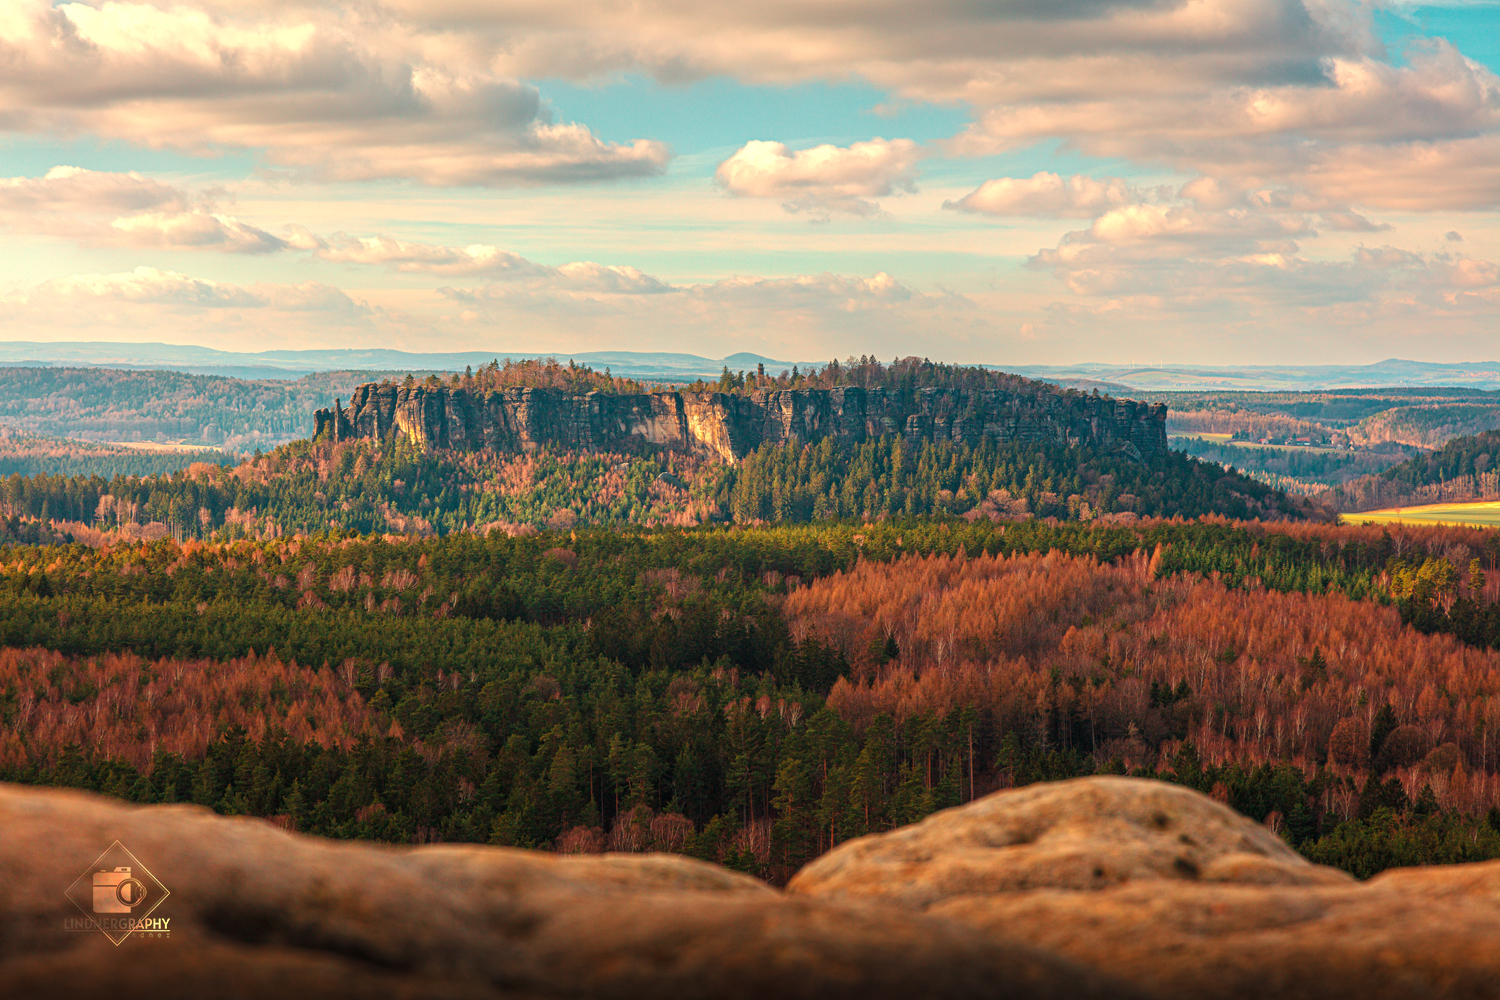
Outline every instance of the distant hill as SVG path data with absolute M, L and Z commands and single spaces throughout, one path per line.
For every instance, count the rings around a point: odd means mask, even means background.
M 294 379 L 316 372 L 355 370 L 390 372 L 461 372 L 467 367 L 477 368 L 495 359 L 549 357 L 574 361 L 598 369 L 611 368 L 614 375 L 646 380 L 669 381 L 717 378 L 725 366 L 735 370 L 754 370 L 760 363 L 776 375 L 796 364 L 745 352 L 718 360 L 684 353 L 618 351 L 544 354 L 502 350 L 441 353 L 414 353 L 388 349 L 292 350 L 240 353 L 188 345 L 110 343 L 106 342 L 0 342 L 0 364 L 37 367 L 80 366 L 137 369 L 168 369 L 185 373 L 261 379 L 273 378 Z
M 168 370 L 125 370 L 113 368 L 46 367 L 0 367 L 0 426 L 26 434 L 99 442 L 157 441 L 214 447 L 237 453 L 268 448 L 308 435 L 316 409 L 328 406 L 340 395 L 347 396 L 355 385 L 369 381 L 373 372 L 323 372 L 292 380 L 245 380 L 219 376 L 186 374 Z
M 495 359 L 553 357 L 601 369 L 608 366 L 615 375 L 642 380 L 677 381 L 717 378 L 726 365 L 733 371 L 752 371 L 762 363 L 770 374 L 827 361 L 789 361 L 743 352 L 717 359 L 686 353 L 618 351 L 564 352 L 520 351 L 499 347 L 476 351 L 424 353 L 388 349 L 280 350 L 248 353 L 225 351 L 192 345 L 98 342 L 0 342 L 0 365 L 77 366 L 170 369 L 186 373 L 251 378 L 296 378 L 315 372 L 343 370 L 422 371 L 459 372 Z M 1261 366 L 1123 365 L 1085 362 L 1071 365 L 1013 365 L 1003 360 L 971 358 L 963 362 L 1071 387 L 1094 388 L 1095 384 L 1115 396 L 1183 390 L 1212 391 L 1255 391 L 1385 387 L 1454 386 L 1500 389 L 1500 361 L 1436 363 L 1391 359 L 1368 365 L 1265 365 Z
M 1389 359 L 1369 365 L 1324 365 L 1206 366 L 1172 365 L 1150 366 L 1100 364 L 1005 366 L 1006 371 L 1046 380 L 1092 379 L 1127 385 L 1138 392 L 1185 390 L 1210 391 L 1256 391 L 1429 386 L 1463 386 L 1500 390 L 1500 361 L 1436 363 Z

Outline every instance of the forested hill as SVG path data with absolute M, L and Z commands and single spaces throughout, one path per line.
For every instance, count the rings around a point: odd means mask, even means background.
M 642 385 L 585 368 L 548 362 L 496 363 L 444 382 L 435 377 L 373 387 L 416 410 L 380 417 L 387 432 L 399 415 L 418 432 L 354 434 L 361 406 L 337 413 L 340 434 L 300 440 L 256 456 L 232 470 L 201 464 L 173 474 L 151 477 L 10 476 L 0 492 L 0 515 L 57 522 L 76 537 L 117 530 L 126 537 L 235 538 L 337 530 L 415 535 L 568 528 L 576 524 L 742 524 L 929 517 L 1001 520 L 1224 516 L 1272 520 L 1307 517 L 1308 505 L 1229 469 L 1166 450 L 1160 409 L 1071 392 L 1012 376 L 909 359 L 886 366 L 867 358 L 804 373 L 729 373 L 700 392 L 644 394 Z M 554 434 L 502 441 L 471 435 L 458 446 L 449 408 L 426 405 L 442 396 L 517 398 L 524 420 L 539 420 L 538 394 L 573 400 L 590 413 L 606 409 L 603 401 L 695 396 L 711 410 L 764 409 L 758 430 L 708 448 L 683 448 L 628 432 L 604 443 Z M 123 378 L 113 390 L 102 388 L 111 376 L 154 379 L 181 390 L 184 408 L 193 390 L 218 391 L 227 380 L 159 373 L 91 372 L 80 405 L 106 410 L 128 395 Z M 878 396 L 879 406 L 913 413 L 844 429 L 805 408 L 823 404 L 868 417 Z M 27 377 L 66 384 L 67 373 L 41 368 Z M 944 408 L 964 393 L 973 398 L 967 409 Z
M 1500 429 L 1474 435 L 1453 439 L 1435 452 L 1417 456 L 1374 475 L 1362 477 L 1314 498 L 1321 506 L 1342 511 L 1373 510 L 1391 506 L 1500 498 L 1500 475 L 1496 472 L 1500 457 Z
M 247 452 L 306 437 L 312 425 L 314 411 L 358 384 L 382 375 L 378 372 L 325 372 L 290 381 L 271 379 L 248 380 L 157 370 L 125 370 L 106 368 L 0 367 L 0 424 L 27 434 L 97 441 L 170 441 L 218 447 L 231 452 Z
M 0 514 L 72 523 L 67 531 L 118 531 L 129 537 L 261 538 L 331 529 L 416 535 L 568 528 L 576 525 L 666 525 L 784 523 L 939 516 L 992 521 L 1046 520 L 1130 522 L 1139 517 L 1218 515 L 1269 520 L 1305 518 L 1306 503 L 1216 465 L 1175 452 L 1145 461 L 1083 447 L 1039 444 L 925 442 L 913 448 L 901 438 L 880 438 L 844 448 L 827 439 L 815 446 L 763 445 L 737 464 L 673 453 L 651 455 L 547 450 L 522 455 L 431 451 L 400 442 L 295 442 L 229 470 L 207 464 L 158 478 L 9 477 L 0 490 Z
M 1494 473 L 1500 457 L 1500 430 L 1491 430 L 1479 434 L 1453 439 L 1437 451 L 1417 457 L 1380 473 L 1382 479 L 1414 488 L 1424 486 L 1436 485 L 1466 477 L 1476 477 Z

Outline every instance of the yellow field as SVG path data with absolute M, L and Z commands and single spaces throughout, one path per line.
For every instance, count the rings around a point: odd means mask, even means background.
M 1356 524 L 1366 523 L 1385 524 L 1391 523 L 1456 525 L 1478 527 L 1500 527 L 1500 501 L 1437 504 L 1343 514 L 1340 518 L 1341 523 Z
M 177 442 L 133 441 L 112 441 L 97 443 L 112 447 L 121 447 L 140 451 L 169 453 L 176 452 L 219 451 L 223 449 L 209 445 Z

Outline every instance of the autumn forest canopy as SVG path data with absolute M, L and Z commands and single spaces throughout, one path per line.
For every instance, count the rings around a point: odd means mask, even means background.
M 736 464 L 664 449 L 448 453 L 393 441 L 294 441 L 235 464 L 201 460 L 174 471 L 10 474 L 0 494 L 0 780 L 85 788 L 137 802 L 190 802 L 324 836 L 404 842 L 481 842 L 564 851 L 679 851 L 779 880 L 831 846 L 1009 786 L 1094 773 L 1136 774 L 1187 784 L 1266 824 L 1308 857 L 1365 876 L 1392 866 L 1500 857 L 1500 532 L 1467 528 L 1336 525 L 1321 505 L 1179 451 L 1145 460 L 1080 442 L 918 441 L 893 434 L 856 443 L 766 444 Z M 1384 475 L 1402 489 L 1486 474 L 1500 446 L 1482 436 L 1459 439 Z M 860 361 L 796 378 L 1003 388 L 1000 373 Z M 529 385 L 607 392 L 639 390 L 605 373 L 497 365 L 452 378 L 486 390 Z M 753 392 L 766 376 L 726 374 L 725 392 Z

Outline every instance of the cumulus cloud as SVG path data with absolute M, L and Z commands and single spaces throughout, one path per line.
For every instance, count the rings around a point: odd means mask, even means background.
M 867 277 L 826 274 L 785 277 L 735 276 L 708 283 L 672 284 L 629 267 L 580 262 L 549 269 L 535 264 L 529 273 L 507 275 L 506 279 L 470 289 L 443 288 L 444 296 L 469 302 L 533 300 L 612 301 L 648 296 L 695 309 L 743 306 L 761 310 L 810 308 L 848 312 L 885 308 L 908 303 L 934 304 L 940 301 L 952 305 L 965 301 L 959 296 L 921 294 L 882 271 Z
M 960 321 L 971 327 L 977 321 L 972 301 L 952 293 L 919 291 L 887 274 L 851 275 L 738 276 L 704 283 L 673 283 L 626 266 L 578 262 L 557 267 L 533 264 L 490 275 L 470 286 L 438 289 L 395 288 L 368 293 L 378 305 L 321 283 L 235 285 L 149 267 L 118 273 L 74 275 L 0 295 L 0 321 L 12 335 L 29 339 L 144 339 L 223 344 L 247 337 L 262 346 L 344 345 L 354 336 L 364 342 L 447 350 L 462 342 L 477 349 L 570 350 L 616 346 L 625 338 L 642 349 L 671 349 L 689 335 L 707 352 L 752 349 L 783 356 L 816 356 L 879 347 L 884 355 L 908 348 L 912 338 Z
M 98 172 L 60 164 L 41 177 L 23 177 L 0 178 L 0 211 L 9 214 L 31 213 L 53 215 L 101 215 L 156 210 L 184 211 L 188 206 L 188 198 L 174 187 L 144 177 L 137 172 L 121 173 Z
M 1500 203 L 1500 78 L 1440 39 L 1414 48 L 1407 66 L 1393 66 L 1372 55 L 1328 56 L 1313 79 L 1227 89 L 1199 89 L 1153 96 L 1122 97 L 1103 89 L 1065 102 L 1006 103 L 989 106 L 949 148 L 965 154 L 991 153 L 1061 136 L 1091 155 L 1127 158 L 1226 179 L 1275 179 L 1342 203 L 1415 210 L 1488 208 Z
M 1488 208 L 1500 203 L 1500 87 L 1494 74 L 1440 40 L 1416 44 L 1401 62 L 1384 50 L 1365 0 L 1023 0 L 1001 4 L 939 0 L 916 7 L 887 0 L 810 4 L 788 0 L 742 5 L 574 0 L 544 6 L 519 0 L 382 0 L 154 3 L 12 0 L 0 14 L 0 126 L 15 131 L 94 134 L 186 149 L 251 148 L 281 167 L 337 181 L 400 177 L 441 185 L 500 185 L 586 181 L 660 173 L 670 154 L 650 138 L 621 144 L 602 141 L 583 125 L 555 122 L 525 78 L 607 79 L 637 71 L 671 82 L 725 76 L 756 83 L 862 79 L 891 92 L 895 102 L 927 101 L 971 107 L 976 119 L 947 149 L 957 154 L 986 154 L 1059 138 L 1086 153 L 1227 178 L 1249 178 L 1319 192 L 1342 204 L 1405 209 Z M 906 153 L 887 146 L 864 160 L 852 149 L 827 152 L 828 164 L 757 144 L 727 161 L 720 181 L 732 192 L 777 199 L 801 211 L 870 213 L 874 199 L 910 188 L 916 174 Z
M 795 152 L 781 142 L 751 141 L 718 166 L 715 177 L 719 185 L 731 195 L 781 200 L 786 212 L 811 212 L 825 219 L 830 212 L 869 217 L 880 213 L 880 206 L 869 199 L 916 191 L 917 164 L 925 153 L 917 143 L 906 139 L 888 140 L 877 138 L 843 147 L 826 144 Z
M 28 339 L 144 340 L 225 345 L 255 343 L 262 349 L 274 347 L 299 348 L 314 344 L 345 347 L 350 336 L 401 338 L 424 328 L 384 309 L 373 307 L 334 287 L 319 282 L 238 284 L 215 281 L 175 271 L 142 266 L 129 271 L 65 276 L 25 288 L 0 293 L 0 321 L 11 335 Z
M 328 261 L 366 265 L 385 265 L 404 272 L 450 275 L 467 275 L 500 272 L 532 272 L 538 267 L 531 261 L 493 246 L 476 244 L 461 248 L 405 241 L 386 236 L 359 238 L 338 234 L 326 241 L 312 237 L 317 255 Z
M 1126 182 L 1118 178 L 1095 179 L 1081 174 L 1065 179 L 1054 173 L 1041 171 L 1028 178 L 1001 178 L 990 180 L 957 201 L 944 201 L 943 208 L 1001 216 L 1025 216 L 1061 218 L 1092 217 L 1136 200 L 1140 197 Z
M 1469 307 L 1500 302 L 1500 269 L 1490 262 L 1445 254 L 1426 255 L 1390 245 L 1357 248 L 1342 261 L 1306 255 L 1300 243 L 1317 235 L 1316 223 L 1330 213 L 1307 213 L 1287 206 L 1299 198 L 1274 192 L 1249 192 L 1231 207 L 1213 207 L 1187 199 L 1168 205 L 1132 204 L 1103 214 L 1087 228 L 1066 234 L 1055 247 L 1042 249 L 1027 262 L 1031 268 L 1053 273 L 1075 294 L 1096 300 L 1165 303 L 1186 313 L 1229 304 L 1263 314 L 1279 310 L 1319 311 L 1401 301 L 1435 312 L 1464 302 Z
M 741 349 L 782 350 L 795 342 L 795 353 L 814 356 L 876 345 L 893 353 L 909 348 L 915 336 L 930 340 L 951 324 L 980 322 L 970 299 L 948 292 L 922 292 L 881 271 L 869 276 L 830 274 L 782 276 L 741 275 L 708 282 L 676 284 L 624 269 L 572 264 L 556 273 L 519 280 L 503 280 L 467 288 L 445 288 L 442 293 L 469 323 L 505 330 L 521 325 L 529 331 L 550 331 L 565 343 L 576 344 L 581 335 L 597 346 L 617 345 L 626 336 L 635 344 L 678 350 L 686 337 L 699 344 L 737 344 Z
M 330 312 L 359 312 L 362 308 L 341 290 L 316 282 L 291 285 L 262 283 L 246 286 L 227 284 L 144 266 L 128 272 L 78 275 L 48 280 L 29 290 L 0 297 L 10 307 L 65 304 L 75 307 L 89 302 L 207 308 L 265 309 Z
M 535 88 L 493 70 L 478 39 L 434 33 L 357 2 L 336 7 L 172 6 L 127 2 L 58 4 L 42 0 L 12 0 L 0 14 L 0 128 L 20 132 L 91 134 L 199 152 L 230 148 L 263 150 L 270 163 L 333 181 L 403 177 L 434 185 L 503 185 L 593 181 L 661 173 L 670 155 L 665 146 L 645 139 L 624 145 L 601 141 L 582 125 L 552 121 Z
M 273 252 L 287 248 L 287 242 L 259 228 L 214 211 L 212 201 L 136 173 L 99 172 L 58 165 L 39 178 L 25 177 L 0 178 L 0 226 L 28 232 L 71 238 L 94 245 L 218 250 L 229 252 Z

